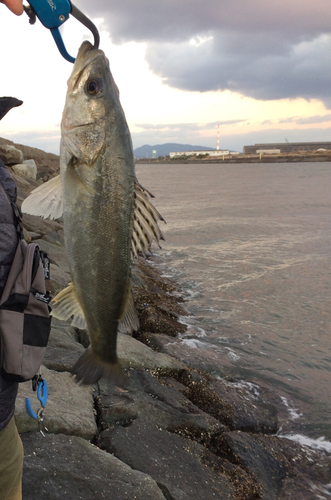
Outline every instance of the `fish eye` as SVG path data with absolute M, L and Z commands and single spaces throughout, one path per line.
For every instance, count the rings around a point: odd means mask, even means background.
M 103 91 L 103 83 L 102 79 L 98 78 L 93 78 L 89 80 L 88 80 L 86 84 L 86 90 L 89 95 L 95 96 L 99 94 Z

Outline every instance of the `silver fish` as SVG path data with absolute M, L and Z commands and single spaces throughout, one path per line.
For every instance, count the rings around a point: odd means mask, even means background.
M 110 71 L 108 60 L 101 50 L 95 50 L 89 42 L 83 42 L 68 81 L 68 88 L 61 126 L 61 148 L 60 175 L 33 191 L 23 204 L 22 211 L 57 219 L 63 211 L 65 242 L 71 273 L 72 283 L 54 298 L 52 315 L 60 319 L 67 319 L 73 315 L 72 325 L 89 330 L 91 345 L 72 368 L 77 380 L 85 384 L 95 383 L 104 375 L 109 375 L 119 381 L 122 373 L 117 359 L 116 346 L 118 332 L 128 333 L 138 329 L 139 325 L 131 290 L 131 260 L 149 251 L 152 241 L 159 242 L 163 237 L 157 222 L 163 219 L 147 198 L 151 195 L 139 185 L 135 175 L 134 158 L 130 134 L 119 99 L 119 93 Z

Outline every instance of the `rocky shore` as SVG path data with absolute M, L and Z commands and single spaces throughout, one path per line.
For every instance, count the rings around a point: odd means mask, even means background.
M 30 382 L 20 385 L 16 408 L 16 421 L 25 449 L 23 484 L 23 500 L 40 500 L 98 500 L 104 498 L 114 500 L 207 500 L 216 499 L 251 500 L 326 499 L 330 497 L 331 457 L 276 436 L 281 420 L 276 397 L 269 389 L 228 378 L 215 378 L 201 370 L 205 365 L 193 349 L 190 357 L 183 356 L 180 337 L 186 327 L 178 319 L 185 314 L 185 297 L 174 281 L 161 275 L 152 259 L 135 263 L 133 271 L 134 296 L 141 326 L 135 336 L 119 335 L 118 353 L 127 376 L 127 385 L 123 388 L 115 387 L 105 380 L 92 387 L 77 386 L 70 373 L 70 369 L 89 343 L 87 332 L 73 328 L 67 323 L 54 320 L 42 371 L 48 385 L 49 393 L 44 422 L 48 430 L 43 437 L 38 431 L 37 422 L 25 412 L 25 398 L 30 397 L 35 411 L 39 404 Z M 17 184 L 19 205 L 34 187 L 58 173 L 58 157 L 33 149 L 0 140 L 0 156 L 10 169 Z M 23 223 L 27 235 L 49 254 L 51 265 L 51 279 L 48 287 L 53 296 L 71 280 L 64 247 L 62 223 L 25 215 Z

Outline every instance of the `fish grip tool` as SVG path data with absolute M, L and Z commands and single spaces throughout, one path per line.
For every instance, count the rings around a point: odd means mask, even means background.
M 28 396 L 25 401 L 26 411 L 30 417 L 37 420 L 40 434 L 41 433 L 45 438 L 44 429 L 47 433 L 48 430 L 43 421 L 44 419 L 44 412 L 47 401 L 48 395 L 48 388 L 46 380 L 40 374 L 35 376 L 32 380 L 32 387 L 34 391 L 37 391 L 37 397 L 41 405 L 41 407 L 35 413 L 32 407 L 31 400 Z
M 96 27 L 90 19 L 74 5 L 68 0 L 28 0 L 29 6 L 24 5 L 24 9 L 30 20 L 30 24 L 34 24 L 37 17 L 44 26 L 50 30 L 56 44 L 62 56 L 68 61 L 72 63 L 75 63 L 75 58 L 69 55 L 64 44 L 59 28 L 68 20 L 70 14 L 90 30 L 94 38 L 94 48 L 98 49 L 100 40 L 99 33 Z

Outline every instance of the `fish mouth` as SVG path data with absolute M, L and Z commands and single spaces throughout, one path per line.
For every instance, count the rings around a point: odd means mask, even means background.
M 80 78 L 83 73 L 85 68 L 96 58 L 101 56 L 106 57 L 103 51 L 99 49 L 95 49 L 93 45 L 88 41 L 84 41 L 81 45 L 78 52 L 73 69 L 72 73 L 68 81 L 68 88 L 74 90 L 78 85 Z
M 84 41 L 81 45 L 79 49 L 78 54 L 76 58 L 76 63 L 80 63 L 82 59 L 86 59 L 85 58 L 89 52 L 91 52 L 94 48 L 92 44 L 88 41 Z
M 77 70 L 81 70 L 85 68 L 92 60 L 101 55 L 105 57 L 104 52 L 100 49 L 95 49 L 93 45 L 88 41 L 84 41 L 81 45 L 78 52 L 74 66 Z

